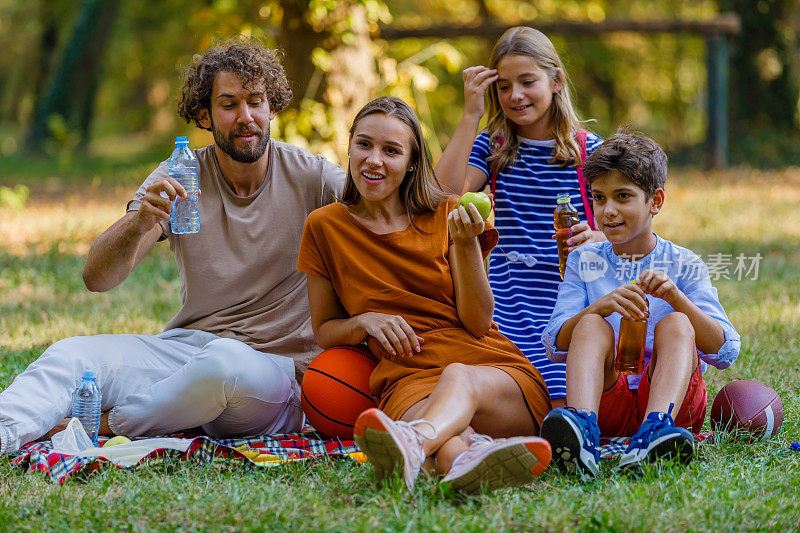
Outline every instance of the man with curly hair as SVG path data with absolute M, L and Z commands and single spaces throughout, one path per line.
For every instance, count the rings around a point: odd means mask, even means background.
M 310 360 L 319 352 L 311 327 L 304 274 L 295 269 L 304 220 L 309 212 L 340 197 L 345 171 L 321 157 L 270 138 L 269 121 L 290 102 L 291 91 L 276 52 L 244 39 L 234 39 L 197 57 L 186 71 L 178 110 L 183 119 L 213 133 L 214 144 L 195 150 L 199 169 L 201 230 L 197 234 L 172 235 L 169 225 L 171 201 L 186 193 L 179 183 L 168 175 L 168 162 L 162 162 L 143 183 L 128 204 L 127 213 L 93 242 L 82 277 L 90 291 L 106 291 L 122 283 L 157 241 L 168 239 L 180 272 L 182 306 L 160 335 L 102 335 L 67 338 L 52 345 L 0 395 L 0 453 L 11 453 L 25 443 L 64 428 L 71 410 L 71 394 L 85 369 L 95 369 L 102 396 L 101 433 L 134 436 L 162 434 L 200 426 L 209 436 L 226 437 L 293 431 L 302 425 L 299 381 Z

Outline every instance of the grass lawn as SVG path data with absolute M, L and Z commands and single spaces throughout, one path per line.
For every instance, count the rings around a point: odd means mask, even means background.
M 262 529 L 341 530 L 576 530 L 597 531 L 662 530 L 800 530 L 800 453 L 789 450 L 789 443 L 798 439 L 800 323 L 800 169 L 765 172 L 737 169 L 718 173 L 674 169 L 668 184 L 666 207 L 656 218 L 656 230 L 663 236 L 695 250 L 708 262 L 716 262 L 730 278 L 715 281 L 722 302 L 742 336 L 743 346 L 738 362 L 728 371 L 709 370 L 706 375 L 711 400 L 722 385 L 736 378 L 757 379 L 775 388 L 784 400 L 785 420 L 780 435 L 766 442 L 742 443 L 729 436 L 700 446 L 695 460 L 686 468 L 668 466 L 647 470 L 641 478 L 629 478 L 607 469 L 601 479 L 585 483 L 550 470 L 528 487 L 467 499 L 443 492 L 433 480 L 423 478 L 412 495 L 404 491 L 399 480 L 381 488 L 374 483 L 371 470 L 352 463 L 291 464 L 268 470 L 247 470 L 227 464 L 195 465 L 177 462 L 136 471 L 109 468 L 58 487 L 37 473 L 29 475 L 0 458 L 0 530 L 85 529 L 249 530 Z M 0 389 L 5 387 L 52 342 L 67 336 L 97 333 L 157 333 L 178 308 L 178 277 L 167 245 L 158 245 L 121 286 L 105 294 L 90 294 L 80 281 L 85 255 L 93 238 L 123 214 L 125 203 L 152 164 L 143 161 L 75 163 L 64 169 L 0 159 L 0 185 L 28 184 L 32 191 L 25 207 L 16 210 L 0 204 Z M 734 269 L 738 257 L 761 256 L 756 280 L 752 270 L 740 280 Z

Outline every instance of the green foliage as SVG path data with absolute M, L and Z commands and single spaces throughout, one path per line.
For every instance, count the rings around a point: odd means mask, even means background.
M 436 25 L 473 25 L 486 15 L 503 24 L 563 20 L 598 22 L 613 19 L 707 19 L 732 8 L 743 17 L 744 33 L 734 41 L 731 70 L 732 142 L 748 132 L 750 149 L 734 145 L 733 157 L 754 153 L 753 162 L 763 162 L 772 147 L 756 145 L 776 126 L 797 131 L 797 0 L 701 0 L 697 1 L 665 0 L 502 0 L 214 0 L 209 2 L 126 0 L 119 4 L 118 16 L 106 48 L 93 123 L 96 136 L 137 134 L 147 136 L 154 145 L 165 144 L 172 135 L 188 133 L 192 128 L 180 122 L 175 111 L 182 73 L 194 54 L 235 33 L 250 35 L 288 51 L 302 50 L 302 57 L 287 57 L 287 63 L 306 64 L 292 79 L 297 98 L 290 113 L 277 123 L 275 135 L 327 154 L 340 153 L 341 130 L 349 124 L 331 108 L 324 91 L 332 65 L 331 54 L 338 46 L 356 46 L 355 13 L 361 13 L 374 38 L 369 45 L 380 84 L 363 98 L 394 93 L 409 100 L 420 114 L 435 156 L 447 143 L 463 108 L 463 91 L 460 69 L 487 61 L 493 40 L 467 37 L 386 42 L 379 38 L 380 23 L 402 28 Z M 588 125 L 604 136 L 626 122 L 649 134 L 675 153 L 703 143 L 705 136 L 705 43 L 701 37 L 680 34 L 658 35 L 619 33 L 597 36 L 551 35 L 577 91 L 577 104 L 584 117 L 596 120 Z M 0 46 L 7 52 L 0 57 L 0 122 L 13 128 L 0 133 L 0 155 L 10 155 L 21 147 L 20 132 L 29 126 L 55 63 L 68 47 L 70 31 L 83 2 L 78 0 L 28 1 L 0 0 Z M 76 122 L 68 113 L 61 113 L 70 134 L 45 149 L 56 157 L 71 157 L 75 137 L 92 117 Z M 296 120 L 307 123 L 327 122 L 321 131 L 283 126 Z M 791 162 L 792 151 L 778 151 L 779 162 Z M 299 9 L 302 25 L 292 18 Z
M 19 184 L 12 188 L 10 187 L 0 186 L 0 208 L 6 208 L 20 210 L 25 207 L 30 191 L 29 187 Z

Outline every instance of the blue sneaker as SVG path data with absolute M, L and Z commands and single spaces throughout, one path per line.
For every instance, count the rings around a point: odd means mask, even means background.
M 675 426 L 671 413 L 675 404 L 671 404 L 668 413 L 658 412 L 649 413 L 639 429 L 633 436 L 629 445 L 620 460 L 619 467 L 627 469 L 639 469 L 644 462 L 653 462 L 663 459 L 676 460 L 682 464 L 688 464 L 692 459 L 694 447 L 694 439 L 692 433 L 687 429 Z
M 541 426 L 541 437 L 549 442 L 552 450 L 552 461 L 563 472 L 567 473 L 572 471 L 585 472 L 594 477 L 599 476 L 599 450 L 600 432 L 597 422 L 597 415 L 593 412 L 586 410 L 577 410 L 571 407 L 553 409 L 544 419 Z

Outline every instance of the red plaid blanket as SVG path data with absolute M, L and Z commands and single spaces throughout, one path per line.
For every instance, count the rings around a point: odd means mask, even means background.
M 239 439 L 213 439 L 207 436 L 171 435 L 180 438 L 194 438 L 185 453 L 170 449 L 157 449 L 142 458 L 134 468 L 169 460 L 191 460 L 203 463 L 219 460 L 237 462 L 242 465 L 264 467 L 300 460 L 317 460 L 325 457 L 346 458 L 362 463 L 366 463 L 366 458 L 353 441 L 328 441 L 316 439 L 316 434 L 312 431 L 293 434 L 281 434 Z M 90 473 L 99 468 L 118 465 L 102 457 L 84 457 L 61 454 L 52 452 L 52 442 L 30 442 L 12 456 L 12 463 L 31 472 L 45 472 L 53 482 L 62 484 L 72 476 Z M 624 452 L 630 438 L 602 438 L 601 443 L 601 459 L 610 459 Z M 708 439 L 712 434 L 704 433 L 695 436 L 696 443 L 700 444 Z M 258 456 L 254 456 L 254 451 L 259 451 Z M 101 443 L 106 439 L 101 437 Z
M 351 459 L 363 463 L 366 459 L 353 441 L 327 441 L 315 439 L 316 433 L 307 433 L 268 435 L 258 437 L 234 439 L 215 439 L 205 436 L 181 435 L 169 435 L 173 437 L 193 439 L 185 452 L 169 449 L 156 449 L 142 458 L 134 468 L 170 460 L 192 460 L 201 463 L 222 460 L 249 466 L 264 467 L 300 460 L 316 460 L 326 457 Z M 100 457 L 84 457 L 54 453 L 50 441 L 28 443 L 12 456 L 12 463 L 31 472 L 45 472 L 51 481 L 62 484 L 72 476 L 83 475 L 107 466 L 119 467 L 107 459 Z M 256 458 L 254 451 L 260 452 Z

